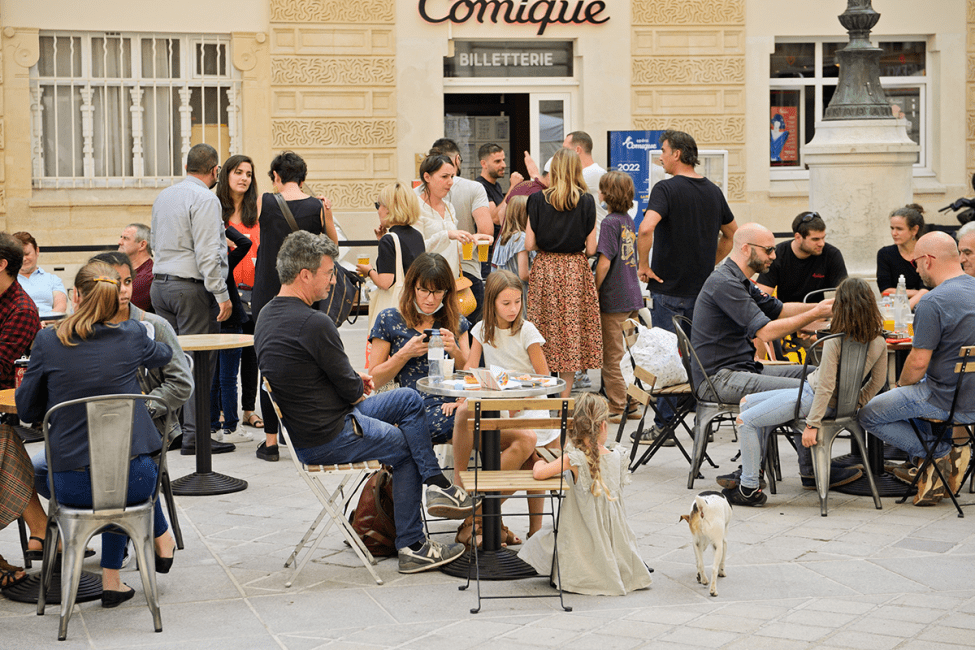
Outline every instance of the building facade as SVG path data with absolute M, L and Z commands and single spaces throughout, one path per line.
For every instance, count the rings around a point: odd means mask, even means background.
M 141 3 L 0 0 L 0 228 L 31 231 L 44 248 L 111 244 L 127 222 L 147 221 L 157 191 L 181 176 L 185 152 L 195 142 L 208 141 L 224 154 L 245 153 L 255 159 L 259 189 L 270 188 L 264 172 L 275 152 L 290 148 L 307 159 L 311 188 L 332 198 L 337 220 L 349 238 L 372 237 L 374 196 L 388 182 L 415 178 L 418 157 L 445 132 L 462 143 L 465 174 L 478 173 L 476 147 L 493 140 L 506 149 L 510 168 L 523 170 L 523 151 L 546 159 L 569 131 L 584 130 L 594 136 L 594 158 L 606 167 L 608 131 L 676 128 L 693 134 L 702 149 L 727 151 L 727 176 L 721 181 L 739 222 L 755 220 L 784 232 L 796 213 L 808 207 L 808 175 L 802 155 L 834 90 L 838 72 L 834 55 L 848 40 L 837 19 L 847 0 L 240 0 L 199 5 L 188 0 L 173 0 L 148 12 Z M 913 193 L 932 221 L 952 223 L 936 209 L 972 192 L 970 180 L 975 169 L 975 0 L 941 0 L 936 11 L 910 0 L 873 0 L 881 17 L 870 38 L 882 51 L 882 81 L 893 110 L 921 148 L 913 173 Z M 44 265 L 71 270 L 86 254 L 71 250 L 45 254 Z M 893 205 L 878 205 L 872 214 L 823 216 L 875 220 L 881 230 Z

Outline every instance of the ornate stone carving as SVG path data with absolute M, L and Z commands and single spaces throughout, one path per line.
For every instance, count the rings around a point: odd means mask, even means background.
M 745 15 L 745 0 L 633 0 L 633 24 L 684 25 L 738 24 L 743 24 Z
M 332 202 L 334 208 L 343 209 L 362 209 L 371 208 L 380 190 L 389 182 L 388 180 L 375 182 L 370 181 L 356 182 L 357 181 L 347 182 L 330 183 L 320 179 L 310 179 L 309 182 L 318 188 L 322 189 Z
M 634 119 L 634 125 L 635 129 L 655 130 L 674 129 L 685 132 L 693 136 L 698 144 L 699 148 L 709 148 L 713 145 L 722 144 L 740 144 L 744 142 L 744 131 L 745 121 L 743 116 L 721 117 L 707 117 L 695 118 L 656 116 L 652 118 Z M 970 120 L 969 132 L 972 132 Z
M 975 140 L 975 114 L 971 113 L 968 113 L 967 118 L 967 140 Z
M 660 57 L 639 57 L 633 59 L 633 84 L 699 84 L 744 83 L 744 57 L 664 58 Z
M 395 120 L 378 120 L 360 119 L 338 120 L 303 119 L 287 119 L 272 121 L 272 147 L 277 148 L 367 147 L 396 147 L 396 127 Z
M 5 126 L 4 122 L 2 118 L 0 118 L 0 150 L 5 149 Z
M 0 213 L 6 213 L 7 211 L 6 207 L 5 194 L 5 188 L 0 187 Z
M 16 29 L 8 27 L 4 29 L 4 34 L 10 41 L 4 45 L 13 46 L 14 50 L 14 61 L 24 68 L 29 68 L 38 62 L 39 56 L 39 30 L 35 29 Z M 15 33 L 13 35 L 9 34 L 12 29 Z
M 260 46 L 255 34 L 244 33 L 240 34 L 235 33 L 232 38 L 233 63 L 236 68 L 244 73 L 253 70 L 257 63 L 257 51 Z
M 272 57 L 271 66 L 271 84 L 290 85 L 393 85 L 395 81 L 395 59 L 391 57 L 363 58 L 309 57 L 285 56 L 287 57 Z
M 395 19 L 395 9 L 394 0 L 270 0 L 271 22 L 346 23 L 393 23 Z
M 967 23 L 975 23 L 975 0 L 968 0 L 967 5 Z
M 727 191 L 728 199 L 732 201 L 743 201 L 745 198 L 745 190 L 744 192 L 745 179 L 744 174 L 729 174 Z
M 975 53 L 967 55 L 967 82 L 975 82 L 975 63 Z

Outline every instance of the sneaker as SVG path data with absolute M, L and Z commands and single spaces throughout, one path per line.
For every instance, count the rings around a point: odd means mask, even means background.
M 631 439 L 634 443 L 650 445 L 661 435 L 660 429 L 654 426 L 649 429 L 645 430 L 638 436 L 635 430 L 631 435 Z M 676 444 L 671 436 L 661 445 L 664 447 L 675 447 Z
M 726 489 L 722 490 L 722 494 L 727 498 L 730 504 L 751 507 L 761 507 L 767 502 L 767 496 L 759 487 L 751 490 L 740 485 L 734 489 Z
M 222 433 L 223 437 L 222 442 L 236 443 L 251 442 L 255 440 L 255 437 L 253 433 L 243 430 L 236 430 L 224 429 Z
M 950 473 L 948 477 L 949 488 L 953 494 L 957 494 L 961 487 L 963 479 L 968 468 L 971 457 L 971 448 L 967 443 L 959 446 L 953 446 L 949 455 L 950 465 Z
M 734 490 L 740 486 L 740 481 L 742 468 L 739 464 L 739 468 L 730 474 L 716 477 L 716 481 L 719 486 L 728 490 Z M 764 475 L 764 470 L 761 469 L 759 483 L 760 489 L 764 489 L 768 486 Z
M 277 445 L 267 446 L 266 441 L 260 444 L 256 451 L 256 457 L 263 460 L 271 462 L 278 462 L 280 457 Z
M 419 551 L 414 551 L 407 547 L 401 548 L 398 552 L 399 572 L 406 574 L 417 573 L 438 567 L 449 563 L 459 558 L 465 551 L 464 545 L 459 543 L 444 544 L 433 540 L 427 539 Z
M 610 413 L 608 420 L 610 423 L 617 424 L 621 423 L 625 417 L 623 413 Z
M 908 462 L 897 465 L 885 465 L 885 470 L 899 480 L 909 485 L 912 483 L 917 475 L 918 467 Z
M 917 492 L 912 503 L 916 506 L 923 507 L 937 505 L 945 495 L 945 487 L 935 471 L 933 464 L 929 464 L 919 478 L 917 484 Z M 949 455 L 934 461 L 939 464 L 942 471 L 946 476 L 950 476 Z
M 582 371 L 577 371 L 575 374 L 573 384 L 573 390 L 578 389 L 582 389 L 591 388 L 592 386 L 591 380 L 586 372 Z
M 863 472 L 861 466 L 855 466 L 849 467 L 832 464 L 830 472 L 830 484 L 829 489 L 833 489 L 840 486 L 845 485 L 861 478 Z M 801 483 L 803 488 L 809 490 L 816 490 L 816 481 L 814 476 L 801 476 Z
M 216 442 L 224 442 L 224 432 L 219 429 L 211 429 L 210 435 L 212 440 Z
M 453 519 L 463 519 L 470 514 L 474 506 L 474 502 L 470 495 L 461 486 L 453 485 L 445 489 L 435 485 L 429 485 L 426 489 L 427 513 L 432 516 Z

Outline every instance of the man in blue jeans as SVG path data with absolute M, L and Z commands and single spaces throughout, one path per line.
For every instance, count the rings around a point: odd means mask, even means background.
M 674 333 L 672 318 L 676 313 L 693 321 L 694 305 L 701 288 L 713 269 L 730 252 L 737 223 L 719 187 L 695 171 L 695 167 L 699 162 L 697 145 L 693 137 L 683 132 L 668 130 L 661 137 L 660 165 L 673 177 L 654 184 L 638 234 L 639 278 L 647 283 L 652 299 L 651 314 L 652 325 Z M 662 399 L 652 432 L 647 431 L 639 442 L 649 444 L 666 422 L 673 417 L 673 407 L 669 399 Z M 647 260 L 653 247 L 652 268 Z
M 948 417 L 957 383 L 963 375 L 954 373 L 961 347 L 975 344 L 975 278 L 966 274 L 961 268 L 958 249 L 950 236 L 942 232 L 932 232 L 920 238 L 915 246 L 913 262 L 924 284 L 934 288 L 920 299 L 915 310 L 913 347 L 905 362 L 899 379 L 892 389 L 875 397 L 860 410 L 858 418 L 864 429 L 908 453 L 915 463 L 894 473 L 908 482 L 915 477 L 926 451 L 909 421 L 913 419 L 928 445 L 934 444 L 933 457 L 953 493 L 958 491 L 971 457 L 967 439 L 963 445 L 955 446 L 950 435 L 936 441 L 929 423 L 919 418 L 944 420 Z M 919 506 L 936 505 L 945 495 L 945 488 L 930 463 L 918 481 L 914 504 Z M 954 412 L 956 421 L 967 423 L 975 422 L 975 383 L 966 378 Z
M 434 455 L 422 398 L 412 389 L 400 389 L 366 398 L 374 388 L 371 376 L 356 372 L 350 365 L 337 330 L 327 315 L 311 307 L 312 303 L 325 298 L 334 282 L 334 265 L 340 251 L 329 238 L 298 230 L 287 237 L 280 250 L 276 264 L 282 287 L 278 295 L 263 308 L 255 328 L 255 345 L 260 369 L 272 387 L 290 435 L 294 453 L 306 464 L 333 464 L 377 460 L 392 467 L 394 514 L 400 573 L 413 573 L 437 567 L 457 559 L 464 552 L 463 544 L 442 544 L 424 537 L 421 515 L 421 488 L 425 483 L 430 513 L 460 519 L 472 512 L 472 499 L 462 488 L 452 485 L 443 474 Z

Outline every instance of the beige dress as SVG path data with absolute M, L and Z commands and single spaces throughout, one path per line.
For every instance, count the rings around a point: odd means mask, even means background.
M 568 490 L 562 503 L 558 544 L 560 573 L 553 571 L 554 533 L 550 530 L 542 530 L 527 541 L 518 555 L 543 575 L 552 571 L 554 582 L 560 578 L 563 590 L 587 595 L 624 595 L 631 591 L 648 587 L 652 584 L 649 571 L 638 553 L 635 535 L 628 524 L 622 493 L 623 484 L 631 482 L 626 459 L 618 448 L 601 457 L 600 469 L 603 481 L 614 500 L 608 499 L 605 492 L 597 497 L 591 493 L 592 480 L 584 453 L 568 444 L 566 450 L 570 463 L 578 469 L 578 481 Z M 573 479 L 571 471 L 566 471 L 565 477 L 570 483 Z

